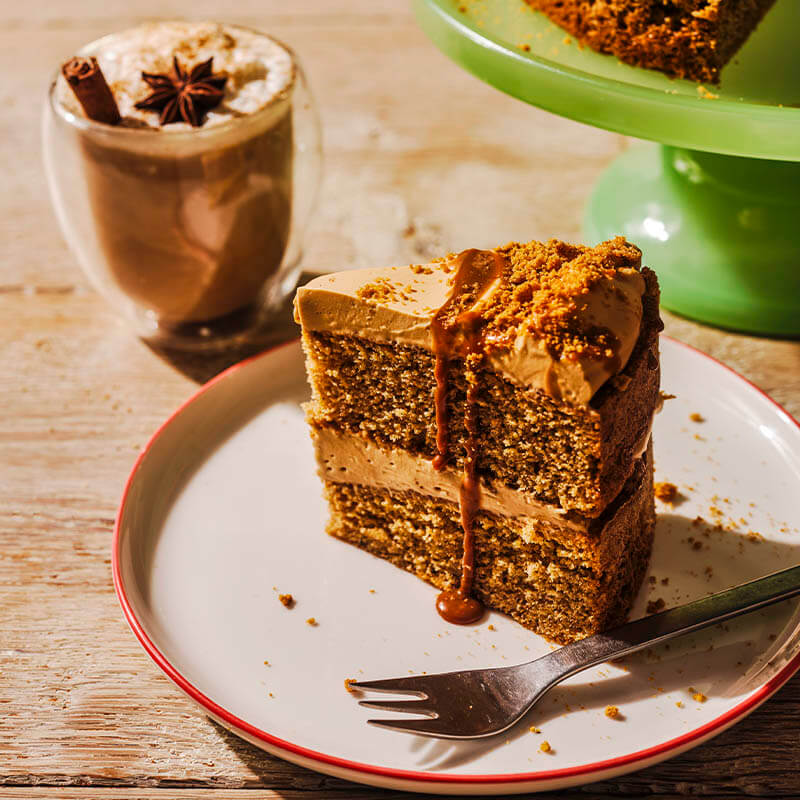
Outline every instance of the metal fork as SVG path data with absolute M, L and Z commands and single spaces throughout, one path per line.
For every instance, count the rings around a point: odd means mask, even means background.
M 414 695 L 417 699 L 391 700 L 384 702 L 360 701 L 359 705 L 367 708 L 424 715 L 424 718 L 393 720 L 370 719 L 367 723 L 383 728 L 431 737 L 454 739 L 474 739 L 501 733 L 518 721 L 549 689 L 569 677 L 592 666 L 627 655 L 647 647 L 769 605 L 800 594 L 800 565 L 675 608 L 631 622 L 606 633 L 594 635 L 563 647 L 535 660 L 515 666 L 461 671 L 372 681 L 349 682 L 350 687 L 362 690 Z

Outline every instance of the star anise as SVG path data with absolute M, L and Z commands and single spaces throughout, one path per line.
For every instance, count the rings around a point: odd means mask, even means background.
M 142 72 L 142 78 L 153 91 L 147 98 L 134 104 L 137 109 L 155 110 L 160 111 L 159 124 L 163 125 L 183 121 L 196 127 L 202 126 L 206 113 L 220 103 L 223 97 L 227 76 L 223 73 L 212 75 L 213 57 L 193 67 L 188 73 L 179 63 L 177 57 L 173 57 L 173 68 L 169 73 L 159 74 Z

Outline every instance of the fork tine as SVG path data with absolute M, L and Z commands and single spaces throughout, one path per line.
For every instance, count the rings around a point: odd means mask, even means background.
M 431 718 L 420 718 L 408 720 L 386 720 L 368 719 L 367 723 L 376 727 L 413 734 L 446 738 L 458 738 L 450 736 L 446 733 L 442 732 L 442 721 L 435 717 Z
M 395 678 L 372 681 L 350 682 L 349 687 L 362 690 L 381 692 L 387 692 L 403 694 L 410 694 L 422 698 L 428 697 L 422 689 L 423 679 L 416 677 L 401 678 Z
M 359 701 L 359 705 L 366 708 L 389 711 L 396 711 L 404 713 L 422 714 L 433 717 L 436 713 L 431 709 L 427 699 L 418 699 L 420 700 L 372 701 Z

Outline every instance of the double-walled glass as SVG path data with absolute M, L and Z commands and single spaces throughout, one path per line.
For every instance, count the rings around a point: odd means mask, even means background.
M 300 63 L 293 54 L 295 71 L 293 84 L 259 111 L 201 128 L 155 129 L 105 125 L 72 113 L 59 102 L 54 78 L 45 107 L 43 131 L 45 164 L 54 206 L 65 238 L 95 287 L 130 321 L 139 335 L 164 345 L 192 349 L 206 349 L 243 338 L 287 298 L 298 277 L 303 232 L 317 195 L 321 158 L 319 121 Z

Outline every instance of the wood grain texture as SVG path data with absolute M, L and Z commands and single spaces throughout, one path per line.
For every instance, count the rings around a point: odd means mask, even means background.
M 136 453 L 163 419 L 205 380 L 244 352 L 207 360 L 154 352 L 130 335 L 82 275 L 58 233 L 49 203 L 38 150 L 39 100 L 54 68 L 84 41 L 155 15 L 199 18 L 220 13 L 212 0 L 143 0 L 134 8 L 120 0 L 81 0 L 66 12 L 56 4 L 4 4 L 0 9 L 0 63 L 15 80 L 0 82 L 0 164 L 5 190 L 0 197 L 0 319 L 0 677 L 0 798 L 216 798 L 376 798 L 390 795 L 294 767 L 245 744 L 197 713 L 146 658 L 123 621 L 111 586 L 109 548 L 116 503 Z M 625 143 L 622 138 L 531 109 L 478 83 L 444 59 L 419 33 L 405 4 L 386 0 L 344 0 L 327 6 L 313 0 L 236 0 L 227 18 L 269 30 L 294 45 L 308 68 L 325 127 L 326 172 L 320 205 L 309 234 L 304 264 L 309 271 L 417 260 L 449 250 L 532 237 L 579 239 L 578 220 L 592 181 Z M 734 729 L 680 758 L 618 780 L 566 792 L 558 796 L 800 796 L 796 749 L 800 731 L 800 680 L 794 679 L 777 696 Z M 667 315 L 667 332 L 710 353 L 747 375 L 796 415 L 800 415 L 800 344 L 728 334 Z M 286 333 L 286 327 L 265 332 L 259 347 Z

